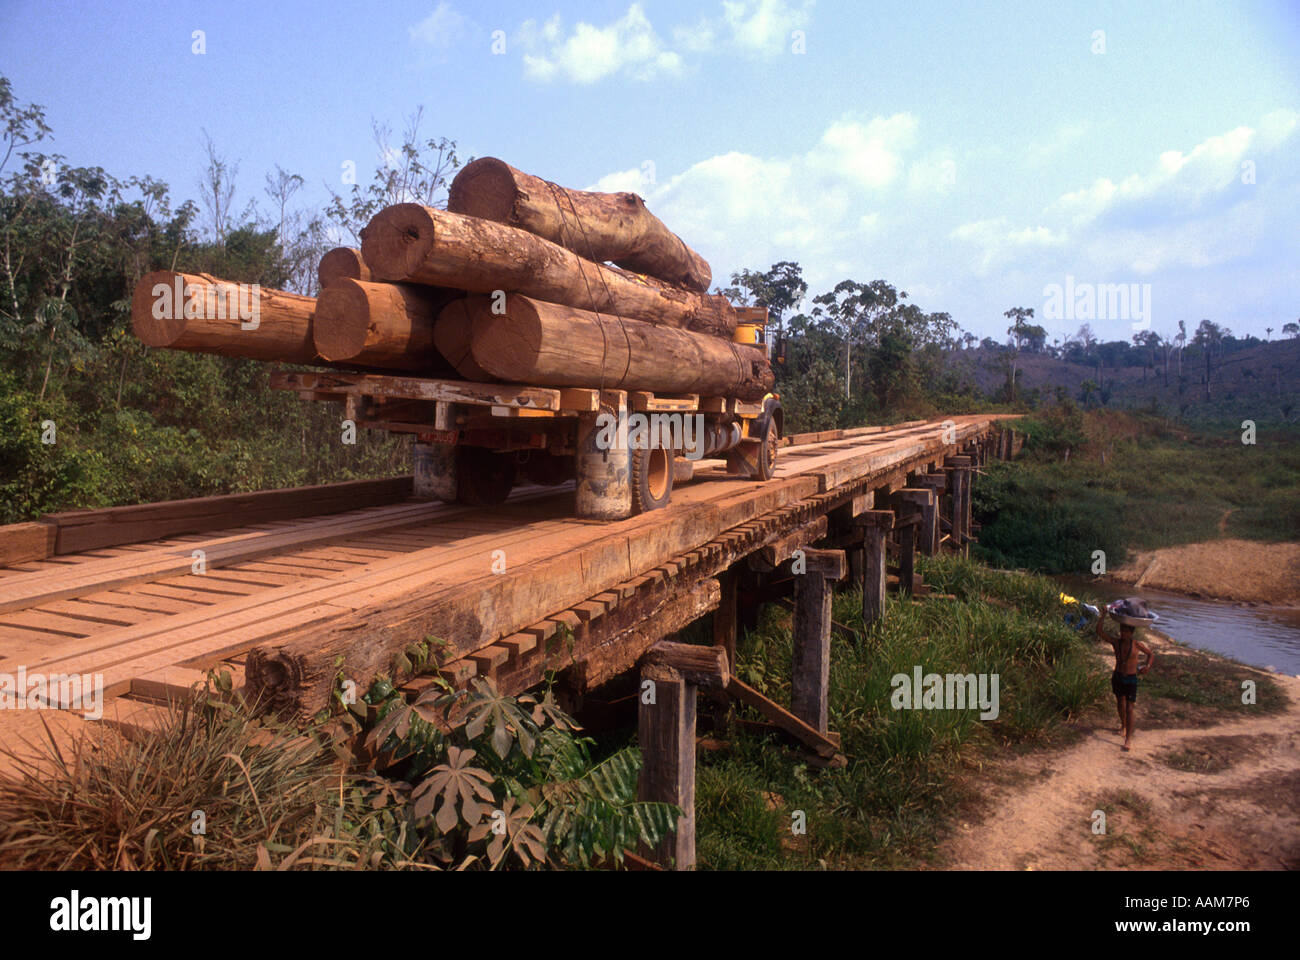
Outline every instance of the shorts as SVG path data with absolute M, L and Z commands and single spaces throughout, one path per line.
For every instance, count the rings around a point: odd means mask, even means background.
M 1112 691 L 1116 697 L 1126 699 L 1131 702 L 1135 702 L 1137 698 L 1138 678 L 1137 674 L 1123 675 L 1117 670 L 1112 673 L 1111 684 Z

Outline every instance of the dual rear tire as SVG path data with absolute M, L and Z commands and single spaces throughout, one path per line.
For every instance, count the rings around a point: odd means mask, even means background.
M 631 480 L 633 513 L 638 514 L 661 508 L 667 505 L 671 497 L 674 477 L 673 451 L 657 447 L 650 449 L 634 449 L 631 453 Z

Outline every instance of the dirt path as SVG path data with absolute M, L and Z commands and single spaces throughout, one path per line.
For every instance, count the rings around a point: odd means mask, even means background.
M 1234 508 L 1229 508 L 1224 511 L 1217 524 L 1217 529 L 1221 537 L 1226 536 L 1227 528 L 1227 520 L 1234 511 Z
M 958 824 L 946 848 L 946 866 L 959 869 L 1112 869 L 1117 868 L 1300 869 L 1300 679 L 1272 674 L 1291 702 L 1284 712 L 1203 725 L 1207 714 L 1224 712 L 1184 705 L 1171 710 L 1167 702 L 1139 696 L 1134 751 L 1122 754 L 1113 704 L 1081 726 L 1083 739 L 1063 749 L 996 761 L 980 778 L 986 802 L 979 816 Z M 1160 643 L 1156 670 L 1175 656 L 1201 657 L 1198 653 Z M 1093 819 L 1098 809 L 1106 813 L 1105 834 L 1093 834 Z

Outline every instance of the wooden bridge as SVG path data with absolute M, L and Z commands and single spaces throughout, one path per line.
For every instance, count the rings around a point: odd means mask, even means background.
M 970 494 L 975 469 L 987 458 L 1013 456 L 1019 438 L 992 415 L 798 435 L 784 440 L 775 478 L 765 483 L 729 478 L 716 462 L 703 462 L 665 509 L 610 524 L 571 517 L 572 487 L 523 487 L 497 509 L 472 508 L 413 500 L 410 477 L 49 515 L 39 522 L 0 528 L 0 675 L 94 678 L 105 699 L 101 720 L 49 693 L 49 710 L 0 709 L 0 740 L 10 744 L 43 736 L 42 718 L 69 738 L 101 722 L 128 733 L 155 724 L 160 710 L 217 667 L 264 707 L 303 721 L 329 708 L 342 673 L 362 693 L 378 674 L 393 675 L 410 697 L 435 682 L 432 675 L 403 676 L 394 666 L 431 637 L 432 669 L 457 686 L 488 676 L 506 693 L 522 692 L 555 670 L 571 706 L 637 667 L 656 687 L 655 705 L 639 707 L 643 797 L 676 803 L 687 812 L 660 854 L 683 868 L 694 862 L 693 814 L 696 689 L 751 705 L 826 765 L 844 762 L 827 719 L 831 584 L 849 577 L 862 586 L 864 620 L 880 617 L 887 587 L 924 592 L 913 571 L 914 551 L 966 550 L 971 541 Z M 793 594 L 795 644 L 792 704 L 775 704 L 731 675 L 738 625 L 756 622 L 758 605 Z M 669 637 L 711 613 L 714 646 L 675 643 Z

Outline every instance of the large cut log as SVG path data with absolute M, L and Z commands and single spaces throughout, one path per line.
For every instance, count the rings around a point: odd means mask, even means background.
M 362 232 L 362 253 L 375 278 L 394 282 L 408 281 L 465 290 L 472 293 L 517 292 L 548 301 L 672 327 L 683 327 L 731 339 L 737 323 L 736 310 L 722 297 L 703 294 L 592 262 L 553 242 L 512 226 L 414 204 L 397 204 L 378 213 Z
M 337 247 L 324 254 L 318 264 L 317 275 L 322 290 L 338 280 L 349 279 L 368 281 L 372 279 L 369 268 L 364 262 L 358 249 L 346 247 Z
M 306 363 L 318 362 L 311 329 L 316 299 L 296 294 L 230 282 L 205 274 L 191 274 L 162 270 L 146 274 L 136 285 L 132 301 L 132 325 L 135 335 L 147 345 L 271 361 Z
M 454 368 L 438 354 L 434 342 L 434 329 L 439 311 L 454 299 L 463 296 L 461 292 L 415 285 L 378 283 L 340 277 L 324 289 L 317 300 L 313 330 L 315 349 L 324 360 L 344 361 L 377 368 L 416 371 L 435 377 L 451 376 Z
M 493 312 L 493 297 L 470 296 L 449 306 L 443 313 L 463 311 L 471 320 L 472 358 L 488 373 L 505 381 L 543 386 L 600 386 L 604 388 L 759 399 L 774 386 L 772 369 L 761 349 L 684 330 L 656 326 L 635 320 L 615 318 L 510 293 L 505 299 L 504 313 Z
M 434 343 L 440 355 L 448 361 L 463 379 L 478 382 L 487 382 L 495 379 L 475 361 L 471 351 L 471 318 L 464 308 L 465 300 L 461 299 L 448 304 L 439 314 L 434 330 Z
M 497 158 L 486 157 L 475 160 L 462 169 L 449 187 L 449 211 L 520 227 L 594 261 L 611 261 L 629 270 L 659 278 L 698 292 L 707 292 L 712 278 L 709 264 L 649 211 L 641 197 L 631 192 L 606 193 L 571 190 L 516 169 Z

